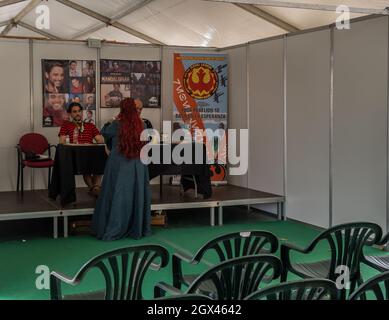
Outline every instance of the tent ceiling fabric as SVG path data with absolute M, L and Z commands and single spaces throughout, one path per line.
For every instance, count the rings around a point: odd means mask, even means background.
M 264 19 L 229 2 L 235 2 L 230 0 L 107 0 L 103 1 L 89 0 L 69 0 L 74 4 L 88 9 L 107 19 L 102 21 L 69 7 L 55 0 L 47 0 L 40 2 L 50 7 L 50 30 L 44 30 L 38 34 L 34 29 L 37 15 L 33 9 L 20 20 L 22 24 L 9 30 L 8 36 L 43 37 L 59 38 L 63 40 L 96 38 L 104 40 L 131 43 L 161 43 L 169 45 L 207 47 L 224 47 L 231 46 L 287 33 L 291 30 L 306 29 L 330 24 L 336 21 L 338 15 L 333 11 L 326 11 L 324 7 L 331 8 L 340 5 L 347 5 L 352 8 L 384 11 L 389 5 L 389 0 L 234 0 L 238 2 L 246 2 L 255 9 L 250 12 L 258 12 L 255 8 L 259 9 L 275 19 Z M 24 1 L 0 0 L 0 32 L 31 3 L 31 0 Z M 365 15 L 361 13 L 352 13 L 351 18 Z M 300 9 L 304 6 L 323 10 Z
M 21 2 L 14 4 L 1 7 L 0 8 L 0 22 L 13 19 L 20 12 L 28 5 L 30 1 L 23 1 L 25 2 Z

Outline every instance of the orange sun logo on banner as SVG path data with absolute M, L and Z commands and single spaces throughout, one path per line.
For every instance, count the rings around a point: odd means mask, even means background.
M 184 75 L 184 85 L 185 89 L 190 96 L 196 99 L 206 99 L 210 97 L 215 93 L 218 88 L 219 82 L 218 74 L 210 65 L 202 63 L 192 65 L 189 69 L 187 69 Z

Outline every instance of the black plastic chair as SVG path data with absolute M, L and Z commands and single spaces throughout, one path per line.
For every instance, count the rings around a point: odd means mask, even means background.
M 279 258 L 273 255 L 251 255 L 225 261 L 211 268 L 202 274 L 191 283 L 185 294 L 198 294 L 205 295 L 214 300 L 241 300 L 257 290 L 270 280 L 275 280 L 280 277 L 282 270 L 282 264 Z M 175 295 L 180 295 L 184 293 L 178 289 L 164 282 L 160 282 L 155 286 L 154 293 L 155 297 L 159 297 L 163 296 L 167 293 Z
M 381 256 L 364 256 L 363 258 L 363 262 L 373 268 L 381 272 L 389 271 L 389 255 L 385 255 Z M 379 243 L 376 244 L 383 246 L 384 246 L 388 245 L 389 241 L 389 233 L 387 233 Z
M 36 133 L 29 133 L 22 136 L 19 141 L 18 145 L 16 146 L 18 159 L 17 184 L 17 193 L 20 189 L 22 195 L 24 191 L 24 168 L 27 167 L 34 169 L 44 168 L 48 168 L 48 186 L 50 185 L 51 173 L 51 169 L 54 165 L 54 161 L 51 157 L 51 149 L 57 147 L 49 144 L 47 139 L 43 135 Z M 48 150 L 48 157 L 44 159 L 40 159 L 38 155 L 42 155 Z
M 201 262 L 205 254 L 211 252 L 215 252 L 219 263 L 231 259 L 244 256 L 258 254 L 268 254 L 275 253 L 277 250 L 279 245 L 278 238 L 272 233 L 265 231 L 248 231 L 246 232 L 236 232 L 223 235 L 216 238 L 206 243 L 192 256 L 179 252 L 174 253 L 172 257 L 173 279 L 173 284 L 176 288 L 181 289 L 182 285 L 188 286 L 200 275 L 196 274 L 183 274 L 182 267 L 182 262 L 185 262 L 190 265 L 196 265 Z
M 51 300 L 143 300 L 142 290 L 142 286 L 145 275 L 149 268 L 156 270 L 167 266 L 169 258 L 169 253 L 164 247 L 157 245 L 141 245 L 139 246 L 134 246 L 113 250 L 97 256 L 86 263 L 77 273 L 72 279 L 56 272 L 51 272 L 50 280 Z M 77 295 L 62 296 L 61 282 L 74 286 L 80 284 L 86 274 L 93 269 L 98 269 L 104 277 L 105 283 L 105 290 Z
M 253 293 L 244 299 L 246 300 L 333 300 L 337 299 L 338 292 L 335 284 L 333 281 L 325 279 L 306 279 L 304 280 L 296 281 L 278 284 L 265 288 Z
M 282 282 L 286 281 L 288 272 L 291 272 L 303 278 L 322 278 L 331 280 L 335 282 L 339 276 L 337 268 L 343 266 L 348 268 L 350 277 L 350 292 L 354 291 L 356 286 L 363 282 L 360 270 L 360 262 L 362 258 L 363 250 L 364 245 L 372 245 L 377 243 L 381 237 L 382 231 L 378 225 L 373 223 L 357 222 L 335 226 L 323 232 L 319 235 L 305 248 L 301 248 L 291 244 L 281 244 L 281 257 L 284 267 L 282 278 Z M 311 253 L 320 241 L 327 241 L 330 248 L 330 256 L 325 260 L 308 263 L 292 263 L 290 259 L 290 252 L 294 251 L 306 254 Z M 340 290 L 340 299 L 346 299 L 346 290 Z
M 376 300 L 389 300 L 389 270 L 372 278 L 367 281 L 358 288 L 355 292 L 350 295 L 350 300 L 366 300 L 366 296 L 368 293 L 372 293 Z

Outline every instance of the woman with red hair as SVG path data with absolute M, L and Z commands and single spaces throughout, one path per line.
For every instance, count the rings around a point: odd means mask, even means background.
M 106 165 L 101 192 L 97 202 L 92 221 L 92 231 L 99 240 L 115 240 L 127 237 L 138 239 L 151 234 L 151 196 L 149 188 L 149 179 L 148 168 L 140 161 L 140 152 L 145 143 L 140 140 L 141 133 L 144 129 L 144 125 L 137 111 L 134 99 L 126 98 L 120 103 L 120 113 L 114 121 L 105 125 L 101 131 L 111 152 Z

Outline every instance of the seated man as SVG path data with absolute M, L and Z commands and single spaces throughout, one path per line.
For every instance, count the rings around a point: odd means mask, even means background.
M 138 98 L 134 100 L 135 102 L 136 108 L 139 115 L 141 118 L 141 114 L 143 109 L 143 103 L 141 99 Z M 151 123 L 148 119 L 142 118 L 142 120 L 144 123 L 146 129 L 153 129 L 153 127 Z
M 99 131 L 94 124 L 90 123 L 84 123 L 82 117 L 82 106 L 78 103 L 74 102 L 69 104 L 67 112 L 68 112 L 70 117 L 70 121 L 65 121 L 62 126 L 59 133 L 59 144 L 65 144 L 68 136 L 69 138 L 69 142 L 77 144 L 88 144 L 93 143 L 93 139 L 98 143 L 104 143 L 104 138 L 101 136 Z M 102 177 L 99 175 L 84 175 L 83 177 L 85 182 L 89 188 L 90 191 L 93 195 L 98 196 L 100 190 L 101 180 Z

